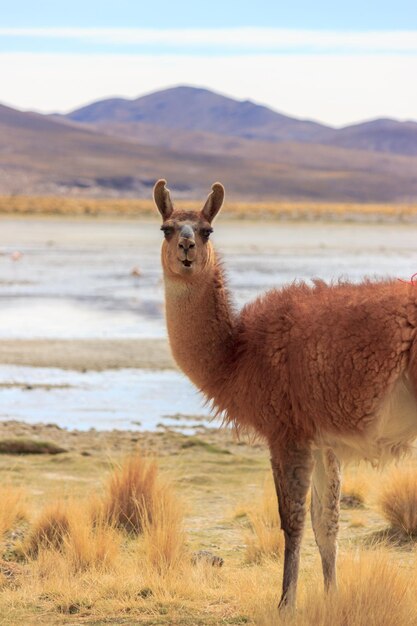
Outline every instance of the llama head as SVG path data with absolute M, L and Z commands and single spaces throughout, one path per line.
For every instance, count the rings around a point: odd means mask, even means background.
M 201 211 L 185 211 L 175 209 L 172 203 L 169 190 L 167 189 L 165 180 L 159 180 L 154 186 L 154 201 L 162 217 L 163 222 L 161 228 L 164 234 L 164 240 L 162 246 L 162 264 L 165 273 L 188 281 L 193 279 L 213 265 L 214 256 L 212 246 L 209 240 L 210 235 L 213 231 L 212 222 L 221 208 L 224 198 L 224 187 L 219 183 L 214 183 L 211 191 Z

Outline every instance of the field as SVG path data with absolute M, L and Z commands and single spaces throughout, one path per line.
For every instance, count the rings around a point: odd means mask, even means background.
M 3 507 L 0 517 L 2 540 L 0 623 L 9 625 L 44 624 L 122 624 L 173 625 L 256 624 L 378 626 L 417 624 L 417 592 L 416 550 L 410 533 L 390 530 L 377 504 L 381 489 L 388 487 L 392 467 L 379 472 L 364 466 L 346 471 L 341 514 L 338 596 L 324 598 L 319 559 L 308 520 L 303 546 L 298 613 L 278 616 L 276 606 L 279 595 L 282 560 L 282 541 L 265 446 L 235 440 L 230 432 L 202 428 L 197 435 L 188 437 L 166 429 L 158 433 L 118 432 L 71 432 L 49 425 L 28 425 L 12 422 L 1 424 L 0 438 L 5 452 L 14 441 L 16 453 L 23 441 L 26 454 L 0 454 Z M 139 511 L 139 534 L 131 524 L 127 530 L 100 513 L 121 494 L 127 507 L 128 483 L 140 488 L 130 506 Z M 29 454 L 31 441 L 47 441 L 66 451 L 49 455 L 46 443 L 42 454 Z M 145 456 L 158 460 L 157 478 L 143 480 Z M 148 524 L 146 514 L 149 509 L 155 517 Z M 47 532 L 53 519 L 55 535 Z M 414 458 L 404 463 L 415 469 Z M 62 521 L 67 515 L 69 531 Z M 64 541 L 55 541 L 61 531 Z M 130 479 L 125 477 L 130 462 Z M 113 474 L 112 491 L 108 482 Z
M 344 221 L 417 221 L 417 203 L 358 203 L 297 201 L 255 202 L 246 202 L 226 201 L 223 213 L 225 217 L 243 219 L 256 219 L 299 220 L 312 219 Z M 50 196 L 0 196 L 0 214 L 13 216 L 22 215 L 44 215 L 128 217 L 143 217 L 154 216 L 156 210 L 152 200 L 134 199 L 116 199 L 66 198 Z M 196 209 L 201 208 L 204 196 L 195 201 L 178 199 L 178 205 L 185 209 Z

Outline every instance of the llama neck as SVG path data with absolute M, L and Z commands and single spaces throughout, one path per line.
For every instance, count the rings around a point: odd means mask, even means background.
M 219 381 L 227 376 L 227 370 L 230 363 L 233 347 L 234 316 L 220 265 L 216 263 L 205 272 L 203 280 L 196 282 L 186 282 L 175 277 L 164 276 L 166 300 L 166 318 L 171 349 L 175 360 L 184 373 L 202 390 L 212 398 Z

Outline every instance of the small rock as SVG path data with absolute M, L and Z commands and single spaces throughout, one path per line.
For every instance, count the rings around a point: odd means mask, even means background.
M 145 587 L 138 592 L 137 596 L 141 598 L 147 598 L 153 595 L 153 592 L 151 588 L 147 587 Z
M 13 587 L 19 584 L 19 580 L 24 571 L 21 565 L 14 562 L 11 562 L 0 559 L 0 586 L 6 585 Z
M 342 495 L 340 501 L 342 508 L 346 508 L 350 509 L 355 508 L 364 508 L 363 502 L 360 499 L 353 495 Z
M 220 557 L 215 555 L 209 551 L 201 550 L 194 553 L 192 557 L 192 562 L 194 566 L 199 562 L 204 562 L 215 567 L 222 567 L 224 563 L 224 559 Z

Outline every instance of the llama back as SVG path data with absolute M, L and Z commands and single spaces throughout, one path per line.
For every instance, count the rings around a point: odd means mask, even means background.
M 292 432 L 295 439 L 306 438 L 315 439 L 328 433 L 365 435 L 376 414 L 399 379 L 408 373 L 409 368 L 414 368 L 410 378 L 416 381 L 417 346 L 416 341 L 417 315 L 416 290 L 395 280 L 373 283 L 327 285 L 319 281 L 312 287 L 302 283 L 269 292 L 243 309 L 240 320 L 238 365 L 233 376 L 237 394 L 240 387 L 250 387 L 250 392 L 241 394 L 245 405 L 240 407 L 240 420 L 243 416 L 260 432 L 268 437 L 287 438 Z M 253 406 L 259 407 L 253 416 L 248 415 Z

